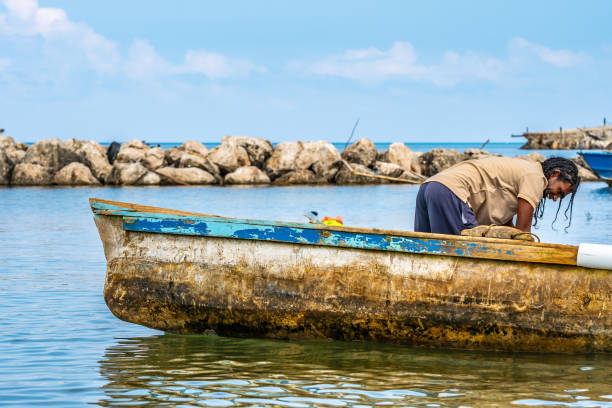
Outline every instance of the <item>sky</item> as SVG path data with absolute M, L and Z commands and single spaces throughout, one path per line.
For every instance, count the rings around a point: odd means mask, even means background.
M 600 125 L 606 115 L 612 123 L 612 2 L 608 1 L 370 1 L 289 1 L 113 0 L 0 0 L 0 127 L 17 140 L 31 142 L 48 138 L 78 138 L 105 142 L 138 139 L 150 142 L 219 141 L 226 135 L 243 135 L 263 138 L 275 142 L 302 140 L 346 141 L 356 120 L 360 120 L 354 136 L 378 142 L 517 142 L 509 136 L 528 130 L 537 131 Z

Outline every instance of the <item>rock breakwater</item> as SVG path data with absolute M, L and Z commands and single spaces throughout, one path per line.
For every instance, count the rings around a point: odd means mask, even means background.
M 586 150 L 591 149 L 612 149 L 612 126 L 601 126 L 597 127 L 571 129 L 547 132 L 531 133 L 524 133 L 523 136 L 527 139 L 527 143 L 520 148 L 525 149 L 582 149 Z
M 263 184 L 282 185 L 307 184 L 374 184 L 394 182 L 417 183 L 461 161 L 491 156 L 485 151 L 470 148 L 463 153 L 452 149 L 434 149 L 425 153 L 415 152 L 402 143 L 392 143 L 386 151 L 379 151 L 369 139 L 361 139 L 349 146 L 341 153 L 330 143 L 325 141 L 305 142 L 284 142 L 274 146 L 269 141 L 253 137 L 225 136 L 220 145 L 210 150 L 197 141 L 188 141 L 178 147 L 163 150 L 159 147 L 150 147 L 141 141 L 133 140 L 120 146 L 118 151 L 109 152 L 107 148 L 94 141 L 71 139 L 67 141 L 56 139 L 46 139 L 29 146 L 6 136 L 0 136 L 0 185 L 20 186 L 77 185 L 99 186 L 104 185 L 259 185 Z M 597 176 L 577 157 L 577 163 L 584 180 L 596 180 Z M 521 158 L 542 162 L 545 158 L 536 152 Z

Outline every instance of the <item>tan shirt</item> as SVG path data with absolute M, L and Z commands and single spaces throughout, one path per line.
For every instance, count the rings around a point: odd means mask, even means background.
M 510 221 L 517 212 L 518 206 L 518 198 L 523 198 L 535 208 L 542 198 L 547 182 L 540 163 L 515 158 L 501 157 L 489 157 L 483 159 L 464 161 L 427 179 L 426 182 L 435 181 L 444 185 L 452 191 L 462 201 L 468 203 L 474 212 L 479 225 L 503 225 Z

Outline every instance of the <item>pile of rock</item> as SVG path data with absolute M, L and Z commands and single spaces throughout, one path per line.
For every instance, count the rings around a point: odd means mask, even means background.
M 0 136 L 0 185 L 159 185 L 163 184 L 194 185 L 274 184 L 279 185 L 302 184 L 367 184 L 390 182 L 370 175 L 376 175 L 417 183 L 461 161 L 490 156 L 486 151 L 470 149 L 463 153 L 450 149 L 434 149 L 426 153 L 413 152 L 402 143 L 392 143 L 386 151 L 379 152 L 370 140 L 361 139 L 349 146 L 340 154 L 332 144 L 324 141 L 310 142 L 283 142 L 274 147 L 268 140 L 239 136 L 225 136 L 221 144 L 210 151 L 199 142 L 189 141 L 180 146 L 163 151 L 160 147 L 151 148 L 141 141 L 133 140 L 121 146 L 112 164 L 108 161 L 106 148 L 95 142 L 73 139 L 63 142 L 56 138 L 40 141 L 31 146 L 16 142 L 10 137 Z M 595 175 L 584 167 L 584 163 L 577 162 L 585 178 L 597 179 Z M 535 153 L 526 159 L 543 161 L 543 157 Z
M 598 127 L 571 129 L 547 132 L 529 133 L 524 133 L 523 136 L 527 139 L 527 143 L 520 148 L 525 149 L 581 149 L 585 150 L 590 149 L 612 149 L 612 126 L 600 126 Z

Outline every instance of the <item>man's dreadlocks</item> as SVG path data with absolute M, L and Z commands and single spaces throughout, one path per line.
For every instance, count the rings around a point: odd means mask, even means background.
M 575 195 L 581 180 L 578 174 L 578 169 L 575 163 L 568 159 L 560 157 L 552 157 L 542 162 L 542 168 L 547 181 L 556 170 L 559 170 L 558 180 L 568 182 L 572 187 L 570 200 L 564 212 L 565 219 L 569 221 L 566 227 L 564 228 L 566 232 L 571 225 L 571 220 L 573 208 L 573 203 Z M 534 227 L 537 226 L 537 221 L 543 217 L 545 206 L 546 189 L 544 194 L 544 196 L 535 209 L 534 216 Z M 559 201 L 559 205 L 556 212 L 552 225 L 556 222 L 562 204 L 563 196 Z

